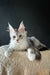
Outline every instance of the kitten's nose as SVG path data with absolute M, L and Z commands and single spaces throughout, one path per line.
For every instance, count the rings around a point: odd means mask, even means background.
M 20 39 L 15 40 L 18 42 L 19 40 Z

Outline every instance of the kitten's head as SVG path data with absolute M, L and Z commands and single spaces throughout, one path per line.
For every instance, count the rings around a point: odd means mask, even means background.
M 18 42 L 24 40 L 27 36 L 27 31 L 25 31 L 25 27 L 23 23 L 23 20 L 20 24 L 19 28 L 17 30 L 15 29 L 8 23 L 9 27 L 10 35 L 11 41 L 15 41 Z

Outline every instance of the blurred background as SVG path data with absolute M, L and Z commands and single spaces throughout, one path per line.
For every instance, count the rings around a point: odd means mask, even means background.
M 38 38 L 41 42 L 45 44 L 50 48 L 50 16 L 48 7 L 48 3 L 47 0 L 32 0 L 34 1 L 27 0 L 29 1 L 25 0 L 0 0 L 0 46 L 3 45 L 8 44 L 10 39 L 9 34 L 10 33 L 6 32 L 8 26 L 8 22 L 10 22 L 10 23 L 14 28 L 18 28 L 21 21 L 23 20 L 24 23 L 27 31 L 28 31 L 28 36 L 34 36 Z

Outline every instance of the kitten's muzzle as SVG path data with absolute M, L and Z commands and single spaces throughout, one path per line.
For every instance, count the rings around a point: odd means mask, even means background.
M 20 39 L 15 40 L 18 42 L 19 40 Z

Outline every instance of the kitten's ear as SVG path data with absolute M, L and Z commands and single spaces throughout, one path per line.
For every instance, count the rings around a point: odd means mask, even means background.
M 10 36 L 15 32 L 14 28 L 11 26 L 9 22 L 8 22 L 10 34 Z
M 18 31 L 23 32 L 25 31 L 25 27 L 23 21 L 20 23 L 19 29 L 18 27 Z

